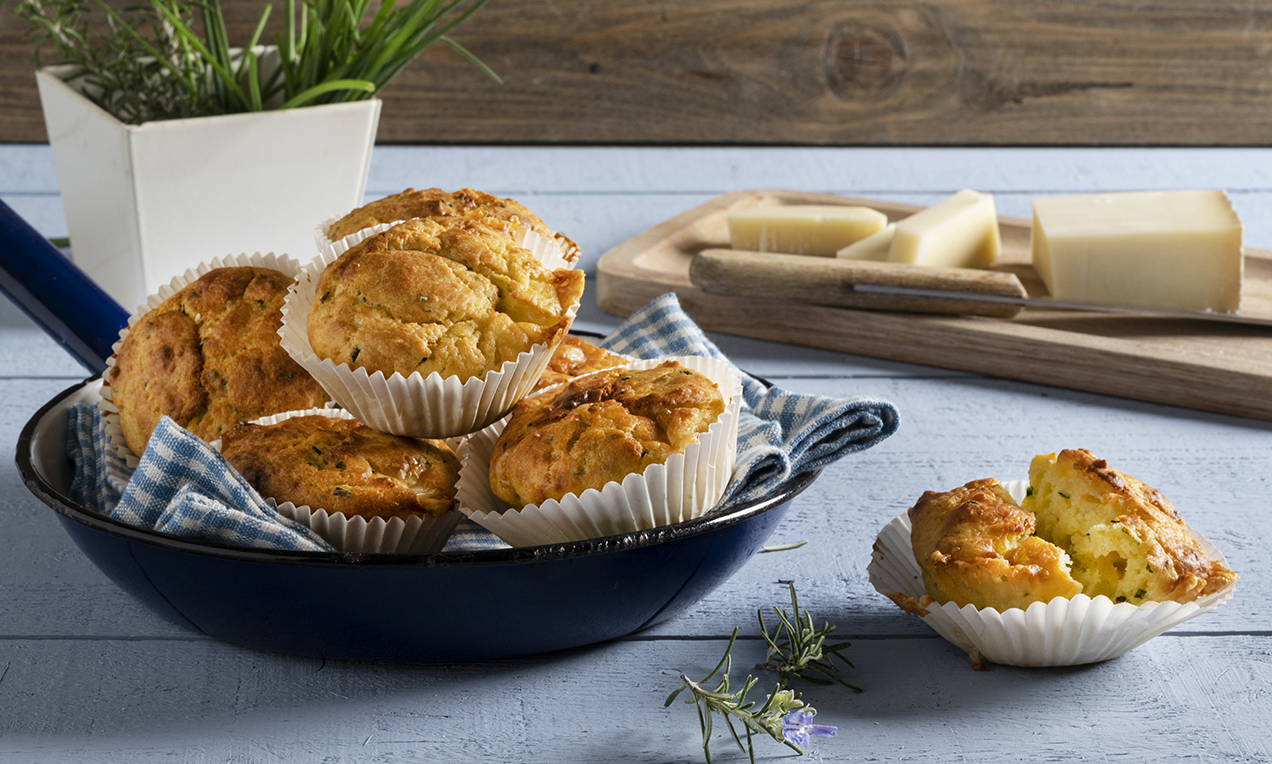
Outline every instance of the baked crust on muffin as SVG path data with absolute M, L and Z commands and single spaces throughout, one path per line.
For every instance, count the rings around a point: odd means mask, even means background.
M 414 219 L 365 240 L 336 259 L 321 273 L 306 324 L 312 350 L 320 357 L 373 372 L 451 376 L 467 379 L 493 370 L 539 343 L 555 346 L 570 328 L 569 310 L 582 296 L 584 272 L 565 269 L 551 271 L 504 233 L 476 221 L 464 219 Z
M 396 436 L 369 428 L 354 420 L 318 415 L 294 416 L 272 425 L 241 424 L 227 431 L 222 439 L 221 453 L 256 490 L 267 498 L 351 516 L 409 519 L 413 515 L 440 516 L 455 506 L 455 488 L 460 466 L 453 452 L 441 441 Z
M 492 218 L 523 226 L 546 236 L 553 235 L 545 223 L 527 208 L 512 199 L 501 198 L 475 189 L 461 189 L 451 193 L 438 188 L 419 190 L 408 188 L 402 192 L 375 201 L 353 210 L 331 225 L 328 230 L 328 237 L 334 241 L 372 226 L 418 218 L 474 217 L 479 218 Z
M 573 379 L 561 387 L 525 398 L 515 407 L 492 452 L 489 475 L 492 492 L 511 507 L 518 508 L 594 489 L 666 461 L 672 454 L 681 453 L 724 412 L 725 400 L 715 383 L 707 377 L 672 360 L 647 370 L 611 369 Z
M 408 188 L 403 192 L 380 199 L 352 211 L 328 227 L 328 238 L 335 241 L 372 226 L 418 218 L 466 218 L 480 221 L 491 227 L 509 231 L 518 226 L 530 229 L 543 236 L 560 240 L 570 265 L 578 259 L 579 248 L 567 238 L 550 230 L 540 218 L 518 202 L 473 189 L 462 189 L 449 193 L 438 188 L 419 190 Z
M 292 278 L 272 269 L 245 266 L 212 269 L 141 317 L 130 329 L 117 352 L 109 380 L 112 400 L 120 412 L 120 423 L 129 448 L 140 456 L 158 420 L 165 415 L 204 440 L 214 440 L 236 423 L 283 411 L 322 406 L 329 398 L 316 381 L 281 348 L 277 331 L 281 323 L 281 308 Z
M 977 480 L 946 493 L 926 492 L 910 511 L 912 550 L 921 569 L 927 596 L 918 601 L 899 593 L 887 595 L 906 611 L 922 616 L 931 601 L 1002 610 L 1080 593 L 1138 605 L 1151 601 L 1189 602 L 1219 591 L 1238 577 L 1221 562 L 1209 559 L 1177 511 L 1161 493 L 1079 448 L 1035 456 L 1031 464 L 1028 494 L 1019 507 L 996 479 Z
M 582 338 L 567 334 L 556 348 L 543 374 L 533 389 L 537 390 L 564 382 L 584 374 L 625 365 L 628 359 L 604 349 Z
M 1069 557 L 1062 549 L 1035 535 L 1034 515 L 1020 507 L 997 480 L 984 478 L 947 492 L 926 491 L 910 511 L 912 550 L 922 570 L 925 590 L 938 601 L 1002 609 L 1027 606 L 1034 601 L 1046 602 L 1055 597 L 1072 597 L 1084 588 L 1068 574 Z
M 1022 504 L 1037 517 L 1038 534 L 1067 549 L 1073 560 L 1072 576 L 1084 584 L 1083 592 L 1091 596 L 1105 595 L 1117 602 L 1173 601 L 1188 602 L 1219 590 L 1238 577 L 1222 563 L 1209 559 L 1174 506 L 1160 492 L 1129 475 L 1115 470 L 1086 450 L 1076 449 L 1035 456 L 1029 469 L 1030 492 Z

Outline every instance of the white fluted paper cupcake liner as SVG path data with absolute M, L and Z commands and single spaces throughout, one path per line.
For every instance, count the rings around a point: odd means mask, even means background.
M 503 420 L 468 438 L 461 450 L 461 469 L 457 492 L 461 512 L 512 546 L 531 546 L 615 535 L 673 524 L 703 515 L 717 504 L 726 489 L 734 468 L 741 396 L 740 377 L 727 362 L 709 357 L 683 356 L 636 362 L 629 366 L 634 369 L 652 368 L 669 359 L 705 374 L 717 384 L 726 400 L 725 412 L 683 454 L 674 454 L 665 462 L 596 489 L 513 510 L 491 492 L 488 478 L 491 452 L 507 421 Z
M 578 246 L 564 236 L 546 237 L 528 228 L 517 226 L 515 237 L 517 244 L 532 251 L 540 262 L 551 270 L 572 267 L 579 257 Z M 355 245 L 377 234 L 388 230 L 406 221 L 400 220 L 368 227 L 337 240 L 328 239 L 327 232 L 338 219 L 333 217 L 322 222 L 315 228 L 314 235 L 319 255 L 330 262 Z
M 128 446 L 120 424 L 119 412 L 111 396 L 110 380 L 120 346 L 138 320 L 186 286 L 215 268 L 252 266 L 274 269 L 294 279 L 300 272 L 303 264 L 286 255 L 258 253 L 218 257 L 189 269 L 169 282 L 147 298 L 128 319 L 126 327 L 120 330 L 119 338 L 112 346 L 112 355 L 107 361 L 107 367 L 102 376 L 103 381 L 100 390 L 104 429 L 108 439 L 109 447 L 124 458 L 129 468 L 135 468 L 140 460 Z
M 536 344 L 513 361 L 505 362 L 500 368 L 466 380 L 433 373 L 425 377 L 416 372 L 406 377 L 397 372 L 387 375 L 317 357 L 309 343 L 307 319 L 322 271 L 339 256 L 329 253 L 318 256 L 303 269 L 289 291 L 282 309 L 281 344 L 291 357 L 307 370 L 336 402 L 353 412 L 360 421 L 375 429 L 399 435 L 429 438 L 445 438 L 475 432 L 498 420 L 532 389 L 551 359 L 556 344 Z M 580 306 L 576 302 L 566 311 L 567 331 Z
M 334 240 L 327 237 L 327 232 L 330 228 L 339 218 L 333 217 L 325 220 L 316 226 L 314 233 L 314 238 L 319 256 L 329 257 L 331 261 L 358 243 L 405 221 L 399 220 L 367 227 L 342 238 Z
M 1217 592 L 1189 603 L 1151 602 L 1137 606 L 1129 603 L 1115 603 L 1103 595 L 1093 598 L 1080 594 L 1070 599 L 1056 598 L 1047 603 L 1035 602 L 1026 609 L 1013 608 L 1000 612 L 993 608 L 978 609 L 970 604 L 960 608 L 955 603 L 931 604 L 922 619 L 947 640 L 969 652 L 976 650 L 988 662 L 1019 666 L 1063 666 L 1093 663 L 1116 658 L 1173 627 L 1212 610 L 1234 597 L 1235 584 L 1230 584 Z M 919 565 L 912 554 L 909 514 L 903 513 L 882 529 L 877 538 L 868 571 L 871 583 L 881 594 L 900 593 L 918 600 L 926 594 Z M 1192 534 L 1210 558 L 1228 564 L 1217 548 L 1193 529 Z M 1017 501 L 1022 501 L 1028 485 L 1027 480 L 1002 483 Z
M 462 516 L 455 508 L 437 517 L 413 515 L 407 519 L 377 517 L 369 519 L 357 515 L 347 516 L 342 512 L 330 513 L 325 508 L 296 505 L 290 501 L 278 503 L 275 497 L 264 497 L 279 513 L 308 527 L 341 552 L 376 554 L 431 554 L 441 551 Z M 342 419 L 356 419 L 349 411 L 328 408 L 291 411 L 252 420 L 252 424 L 272 425 L 294 417 L 316 415 Z M 454 450 L 460 448 L 460 439 L 450 439 L 446 444 Z M 219 452 L 222 443 L 219 439 L 209 444 Z
M 324 509 L 314 510 L 306 506 L 297 507 L 288 502 L 275 506 L 279 513 L 307 526 L 339 551 L 344 553 L 428 555 L 441 552 L 462 515 L 453 509 L 438 517 L 424 517 L 415 514 L 405 521 L 396 517 L 386 520 L 379 517 L 368 520 L 359 516 L 348 518 L 342 513 L 330 514 Z

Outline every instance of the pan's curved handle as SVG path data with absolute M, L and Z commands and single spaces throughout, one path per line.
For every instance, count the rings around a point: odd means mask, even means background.
M 0 290 L 91 373 L 103 372 L 116 341 L 130 314 L 97 284 L 7 205 L 0 200 Z

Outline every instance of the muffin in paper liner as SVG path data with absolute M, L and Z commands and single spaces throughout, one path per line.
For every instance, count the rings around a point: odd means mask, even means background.
M 136 468 L 140 460 L 128 446 L 120 423 L 119 412 L 111 396 L 110 380 L 120 346 L 129 333 L 131 327 L 147 313 L 156 308 L 174 294 L 210 271 L 218 268 L 247 266 L 269 268 L 294 278 L 301 272 L 303 265 L 287 255 L 257 252 L 253 254 L 218 257 L 189 269 L 169 282 L 147 298 L 128 319 L 127 326 L 120 330 L 119 338 L 112 346 L 113 354 L 107 361 L 107 366 L 102 375 L 102 384 L 100 390 L 103 424 L 110 448 L 123 457 L 129 468 Z
M 970 604 L 960 608 L 954 603 L 931 603 L 922 619 L 943 637 L 969 653 L 975 651 L 988 662 L 1025 667 L 1080 665 L 1114 659 L 1177 625 L 1212 610 L 1234 597 L 1234 582 L 1217 592 L 1188 603 L 1165 601 L 1141 604 L 1115 603 L 1103 595 L 1092 598 L 1081 593 L 1069 599 L 1057 597 L 1046 603 L 1034 602 L 1027 609 L 1011 608 L 1001 613 L 993 608 L 978 609 Z M 880 594 L 901 593 L 918 600 L 926 594 L 920 567 L 912 552 L 909 515 L 905 512 L 882 529 L 875 542 L 868 570 L 870 582 Z M 1227 562 L 1217 548 L 1194 530 L 1190 532 L 1211 559 Z M 1002 482 L 1017 502 L 1024 500 L 1028 480 Z
M 555 349 L 544 372 L 528 395 L 536 395 L 546 390 L 558 387 L 576 378 L 616 368 L 624 367 L 639 361 L 636 357 L 607 350 L 592 343 L 587 337 L 575 335 L 567 335 Z M 551 364 L 571 340 L 588 344 L 620 359 L 613 362 L 603 362 L 599 365 L 588 367 L 586 363 L 576 371 L 570 371 L 552 370 Z
M 580 250 L 574 242 L 559 234 L 554 237 L 546 237 L 526 227 L 516 227 L 514 238 L 518 245 L 530 250 L 546 266 L 553 270 L 561 268 L 572 268 L 581 255 Z M 326 232 L 340 218 L 332 217 L 322 222 L 315 228 L 314 236 L 319 254 L 330 262 L 355 245 L 370 237 L 388 230 L 406 221 L 400 220 L 368 227 L 338 240 L 328 239 Z
M 375 517 L 369 520 L 356 514 L 348 518 L 343 512 L 329 513 L 326 509 L 294 504 L 289 501 L 279 503 L 272 497 L 264 497 L 279 513 L 308 527 L 341 552 L 347 553 L 428 555 L 441 551 L 462 516 L 455 508 L 437 517 L 413 515 L 408 519 Z M 270 425 L 298 416 L 319 415 L 343 419 L 356 419 L 349 411 L 329 408 L 292 411 L 252 420 L 252 424 Z M 456 451 L 460 446 L 460 438 L 446 440 L 446 445 Z M 219 439 L 209 444 L 220 453 L 221 443 Z
M 646 370 L 671 359 L 702 373 L 716 383 L 725 399 L 724 413 L 685 452 L 671 455 L 664 464 L 651 465 L 642 473 L 629 474 L 620 482 L 610 482 L 600 490 L 594 489 L 514 510 L 491 492 L 488 474 L 492 450 L 507 423 L 506 418 L 467 438 L 460 451 L 461 468 L 457 493 L 461 512 L 514 547 L 569 542 L 655 528 L 696 518 L 713 509 L 724 493 L 734 470 L 741 398 L 741 378 L 725 360 L 696 356 L 676 356 L 632 363 L 629 368 Z
M 345 251 L 333 249 L 316 257 L 301 272 L 285 298 L 279 332 L 283 349 L 318 381 L 331 397 L 368 426 L 397 435 L 428 438 L 444 438 L 476 432 L 501 418 L 534 387 L 550 360 L 556 346 L 538 343 L 512 361 L 505 362 L 500 368 L 467 380 L 431 373 L 427 378 L 416 372 L 406 377 L 396 372 L 389 376 L 318 357 L 312 349 L 307 332 L 307 319 L 322 271 Z M 534 238 L 532 252 L 550 271 L 566 267 L 558 249 L 551 241 L 527 231 Z M 572 323 L 580 305 L 576 302 L 566 310 L 567 322 Z

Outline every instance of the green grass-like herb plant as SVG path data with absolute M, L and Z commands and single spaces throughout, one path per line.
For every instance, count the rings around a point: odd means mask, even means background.
M 41 66 L 41 51 L 47 44 L 57 49 L 58 62 L 75 67 L 68 81 L 122 122 L 135 125 L 150 121 L 260 111 L 273 105 L 284 108 L 367 99 L 388 83 L 423 50 L 439 40 L 451 47 L 498 82 L 498 76 L 447 34 L 485 4 L 488 0 L 383 0 L 373 12 L 371 0 L 285 0 L 285 29 L 274 35 L 277 52 L 259 45 L 273 7 L 266 3 L 250 39 L 238 51 L 231 49 L 220 0 L 143 0 L 141 5 L 116 9 L 102 0 L 19 0 L 15 12 L 29 22 L 28 38 L 35 43 L 36 65 Z

